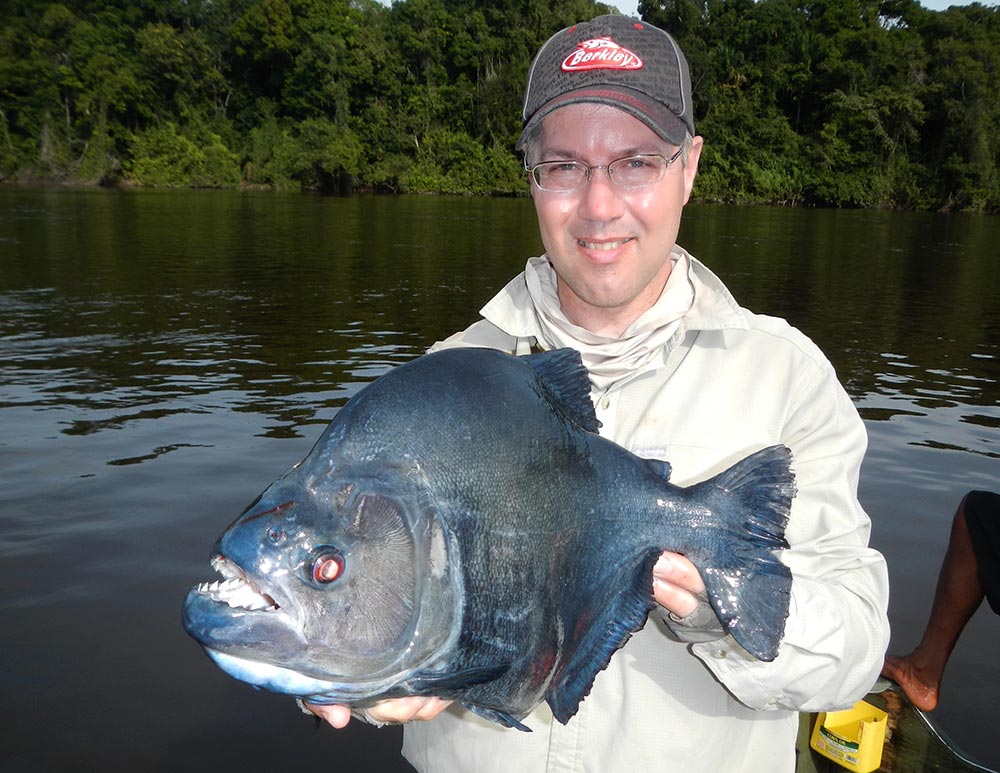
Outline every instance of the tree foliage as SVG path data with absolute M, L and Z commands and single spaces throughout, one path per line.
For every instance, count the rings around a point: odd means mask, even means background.
M 8 0 L 0 11 L 0 180 L 116 184 L 296 188 L 341 192 L 361 189 L 406 192 L 524 193 L 527 184 L 512 149 L 519 131 L 522 89 L 533 52 L 558 28 L 612 9 L 591 0 L 473 2 L 469 0 L 177 0 Z M 640 16 L 674 33 L 691 62 L 697 127 L 706 140 L 695 195 L 706 201 L 1000 212 L 1000 9 L 974 4 L 933 13 L 911 0 L 641 0 Z

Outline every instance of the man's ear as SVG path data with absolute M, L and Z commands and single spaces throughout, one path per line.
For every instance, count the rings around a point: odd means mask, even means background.
M 690 147 L 684 167 L 684 203 L 686 204 L 689 200 L 698 171 L 698 165 L 703 144 L 703 138 L 700 136 L 695 136 Z

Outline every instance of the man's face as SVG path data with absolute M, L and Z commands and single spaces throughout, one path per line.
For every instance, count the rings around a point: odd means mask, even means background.
M 589 182 L 570 192 L 548 192 L 531 185 L 542 241 L 558 276 L 558 294 L 563 311 L 572 322 L 593 332 L 616 336 L 657 301 L 671 270 L 669 255 L 677 236 L 682 208 L 688 200 L 696 174 L 702 138 L 696 137 L 685 167 L 679 160 L 670 165 L 661 181 L 641 188 L 624 189 L 611 182 L 605 169 L 592 170 Z M 559 108 L 544 119 L 539 140 L 531 150 L 530 164 L 546 161 L 573 160 L 592 166 L 608 164 L 621 158 L 638 154 L 658 154 L 668 158 L 677 150 L 633 116 L 610 106 L 583 103 Z

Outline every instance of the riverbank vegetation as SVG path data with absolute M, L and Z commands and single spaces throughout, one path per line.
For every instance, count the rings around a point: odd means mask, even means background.
M 25 182 L 296 189 L 507 194 L 526 193 L 525 175 L 512 151 L 519 129 L 522 89 L 532 54 L 550 34 L 565 25 L 612 9 L 590 0 L 492 0 L 397 0 L 388 6 L 368 0 L 9 0 L 0 13 L 0 180 Z M 688 57 L 693 74 L 696 126 L 707 141 L 695 194 L 701 200 L 740 203 L 1000 212 L 1000 8 L 973 4 L 934 13 L 913 0 L 641 0 L 640 16 L 674 33 Z

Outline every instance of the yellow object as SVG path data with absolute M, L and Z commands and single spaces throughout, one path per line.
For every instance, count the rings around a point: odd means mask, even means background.
M 887 725 L 887 713 L 864 701 L 859 701 L 852 709 L 819 714 L 812 733 L 810 744 L 814 750 L 844 767 L 857 773 L 870 773 L 880 766 Z

